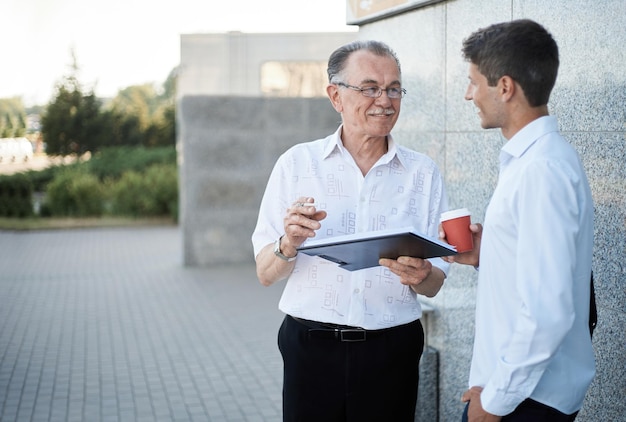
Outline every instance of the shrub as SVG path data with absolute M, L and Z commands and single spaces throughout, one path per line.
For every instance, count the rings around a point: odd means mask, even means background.
M 32 200 L 33 186 L 29 178 L 23 174 L 18 174 L 10 176 L 0 176 L 0 216 L 7 217 L 27 217 L 33 215 L 33 204 Z
M 141 147 L 121 146 L 119 147 L 111 147 L 105 148 L 92 156 L 85 164 L 89 168 L 89 172 L 95 175 L 102 181 L 108 179 L 118 179 L 127 171 L 143 172 L 152 165 L 157 164 L 176 164 L 176 152 L 175 147 L 157 147 L 147 148 Z
M 56 216 L 86 217 L 107 214 L 138 217 L 169 216 L 178 221 L 178 181 L 176 158 L 176 151 L 174 147 L 155 147 L 151 148 L 122 146 L 106 148 L 86 161 L 80 161 L 67 165 L 57 165 L 38 171 L 30 171 L 12 176 L 5 176 L 7 180 L 0 183 L 0 216 L 19 217 L 27 217 L 33 214 L 33 191 L 46 193 L 38 214 L 44 217 Z M 16 195 L 20 197 L 20 201 L 16 200 Z
M 39 170 L 30 170 L 23 173 L 31 182 L 33 186 L 34 192 L 44 192 L 48 184 L 55 178 L 56 174 L 61 172 L 65 170 L 69 167 L 78 167 L 82 164 L 74 163 L 76 164 L 64 165 L 53 165 L 49 167 Z
M 45 204 L 43 208 L 52 215 L 81 217 L 102 215 L 105 197 L 105 191 L 102 186 L 97 177 L 87 172 L 81 167 L 68 167 L 56 173 L 55 178 L 47 185 Z
M 170 216 L 176 221 L 178 217 L 178 179 L 177 168 L 175 164 L 155 164 L 146 169 L 143 173 L 132 171 L 125 172 L 119 180 L 112 183 L 110 188 L 111 206 L 111 212 L 115 215 L 140 216 Z

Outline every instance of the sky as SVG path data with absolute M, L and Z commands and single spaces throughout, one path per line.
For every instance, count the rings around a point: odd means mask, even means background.
M 73 50 L 79 68 L 78 79 L 86 89 L 93 89 L 98 97 L 114 97 L 119 90 L 129 86 L 150 83 L 162 84 L 180 60 L 180 34 L 239 31 L 247 33 L 357 31 L 356 27 L 346 25 L 346 0 L 0 0 L 0 8 L 3 18 L 0 27 L 0 98 L 21 97 L 25 106 L 44 105 L 53 98 L 55 85 L 65 76 L 70 74 Z

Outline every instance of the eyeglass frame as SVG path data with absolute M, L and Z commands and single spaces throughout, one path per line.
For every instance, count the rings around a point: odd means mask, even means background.
M 378 86 L 362 88 L 344 83 L 345 82 L 336 82 L 333 84 L 354 90 L 359 92 L 364 96 L 370 98 L 378 98 L 382 96 L 382 93 L 384 90 L 388 98 L 393 99 L 402 99 L 407 92 L 404 88 L 393 87 L 389 87 L 384 89 Z M 399 96 L 390 96 L 390 90 L 397 91 L 399 94 Z M 373 95 L 366 94 L 369 90 Z

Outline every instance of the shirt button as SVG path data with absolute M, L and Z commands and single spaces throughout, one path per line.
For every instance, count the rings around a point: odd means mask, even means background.
M 356 294 L 360 293 L 360 291 L 358 288 L 354 290 L 355 295 Z

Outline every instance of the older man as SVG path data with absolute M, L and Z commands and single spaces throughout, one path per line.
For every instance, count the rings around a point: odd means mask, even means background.
M 294 146 L 279 158 L 272 172 L 261 204 L 257 225 L 252 237 L 259 281 L 266 286 L 287 278 L 279 307 L 286 315 L 277 338 L 284 362 L 283 404 L 284 421 L 413 421 L 417 394 L 419 361 L 423 348 L 423 330 L 419 320 L 422 311 L 416 295 L 434 296 L 442 286 L 449 264 L 440 259 L 425 260 L 417 258 L 382 259 L 377 267 L 350 272 L 327 260 L 298 253 L 297 248 L 309 239 L 411 226 L 425 234 L 436 237 L 440 213 L 448 208 L 442 177 L 435 163 L 427 156 L 398 145 L 390 134 L 398 118 L 405 90 L 402 85 L 400 64 L 394 52 L 384 43 L 373 41 L 357 41 L 337 49 L 329 58 L 327 93 L 334 108 L 341 115 L 342 123 L 336 132 L 323 139 Z

